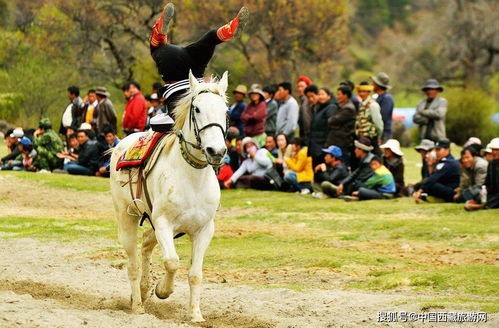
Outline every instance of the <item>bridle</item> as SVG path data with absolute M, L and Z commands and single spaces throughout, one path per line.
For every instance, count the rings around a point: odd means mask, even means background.
M 226 125 L 225 129 L 219 123 L 210 123 L 200 128 L 199 128 L 197 119 L 196 118 L 196 113 L 200 113 L 199 108 L 194 105 L 195 98 L 201 94 L 211 92 L 207 90 L 203 90 L 192 98 L 189 115 L 189 126 L 194 128 L 194 134 L 196 139 L 196 143 L 191 142 L 186 140 L 181 129 L 177 133 L 180 142 L 182 155 L 189 165 L 197 169 L 201 169 L 209 165 L 217 168 L 223 165 L 223 163 L 212 163 L 209 159 L 201 145 L 201 140 L 200 133 L 205 130 L 211 127 L 219 127 L 225 140 L 227 136 L 229 125 L 229 116 L 228 111 L 226 117 Z M 206 159 L 204 160 L 198 158 L 190 152 L 189 153 L 188 145 L 196 149 L 201 150 Z

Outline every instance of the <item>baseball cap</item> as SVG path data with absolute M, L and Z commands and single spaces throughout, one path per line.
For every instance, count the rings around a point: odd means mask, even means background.
M 450 140 L 448 139 L 442 139 L 438 140 L 436 144 L 435 143 L 435 148 L 450 148 Z
M 338 146 L 332 145 L 327 148 L 321 149 L 322 151 L 323 152 L 331 155 L 335 157 L 336 158 L 341 158 L 342 156 L 342 150 Z
M 20 141 L 20 143 L 24 146 L 28 145 L 32 145 L 32 143 L 30 139 L 26 137 L 22 137 Z

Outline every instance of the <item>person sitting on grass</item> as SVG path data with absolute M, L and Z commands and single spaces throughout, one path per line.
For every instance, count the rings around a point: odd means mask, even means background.
M 21 154 L 18 148 L 19 139 L 23 137 L 24 133 L 21 134 L 22 130 L 18 129 L 9 129 L 5 134 L 5 141 L 7 148 L 8 154 L 1 158 L 0 161 L 1 166 L 0 170 L 7 170 L 12 169 L 11 166 L 12 162 Z
M 295 192 L 299 192 L 302 194 L 306 194 L 310 193 L 312 188 L 311 184 L 313 177 L 312 158 L 307 155 L 308 151 L 305 140 L 301 138 L 295 138 L 291 143 L 293 154 L 293 156 L 285 160 L 285 162 L 289 170 L 284 176 L 284 180 L 290 185 L 290 191 Z
M 312 196 L 319 199 L 323 199 L 331 197 L 336 197 L 336 190 L 341 181 L 348 176 L 348 169 L 341 159 L 342 157 L 342 153 L 341 148 L 334 145 L 322 150 L 324 154 L 324 159 L 325 163 L 321 163 L 314 168 L 315 173 L 313 186 L 314 192 Z
M 373 150 L 370 139 L 363 137 L 358 140 L 354 141 L 355 150 L 354 148 L 355 157 L 359 160 L 359 164 L 357 168 L 348 176 L 342 180 L 336 191 L 338 196 L 345 195 L 351 195 L 353 192 L 358 190 L 361 186 L 373 173 L 370 166 L 370 163 L 374 155 L 370 152 Z
M 437 163 L 434 170 L 427 179 L 424 180 L 420 189 L 412 194 L 417 204 L 423 200 L 427 200 L 431 202 L 450 202 L 454 201 L 455 189 L 459 186 L 460 174 L 459 162 L 451 155 L 450 142 L 448 139 L 440 139 L 435 146 L 435 151 L 437 159 Z
M 479 198 L 482 185 L 484 185 L 487 172 L 488 162 L 479 156 L 478 149 L 470 145 L 461 151 L 461 171 L 459 187 L 455 190 L 454 200 L 459 203 L 463 203 L 470 200 L 480 201 Z
M 103 149 L 101 149 L 101 155 L 99 161 L 99 168 L 95 175 L 103 177 L 109 177 L 109 170 L 111 155 L 106 153 L 109 149 L 116 147 L 119 144 L 120 140 L 111 126 L 107 125 L 103 128 L 103 133 L 106 143 L 106 147 Z
M 23 170 L 27 171 L 36 172 L 36 168 L 33 164 L 34 160 L 36 157 L 37 153 L 35 149 L 34 150 L 32 142 L 28 137 L 24 137 L 20 140 L 19 145 L 22 156 L 21 163 L 23 165 L 14 167 L 13 170 L 18 171 Z
M 39 128 L 34 133 L 33 147 L 37 152 L 36 159 L 33 164 L 38 170 L 45 171 L 51 171 L 60 168 L 62 165 L 62 160 L 56 156 L 60 152 L 65 148 L 62 141 L 52 128 L 51 121 L 47 118 L 42 118 L 39 123 Z
M 275 137 L 272 135 L 267 135 L 265 141 L 265 147 L 274 158 L 278 158 L 278 149 L 276 143 Z
M 273 190 L 273 185 L 264 176 L 272 169 L 273 165 L 267 150 L 264 148 L 258 149 L 257 143 L 252 137 L 245 137 L 242 142 L 243 155 L 247 157 L 241 164 L 238 170 L 236 170 L 229 180 L 224 182 L 224 187 L 229 190 L 233 185 L 237 188 L 248 188 L 260 190 Z
M 225 189 L 225 185 L 224 185 L 226 181 L 230 180 L 230 179 L 234 173 L 230 165 L 231 159 L 229 155 L 226 155 L 224 159 L 225 163 L 219 170 L 217 175 L 217 179 L 219 183 L 220 189 Z
M 396 191 L 395 196 L 402 197 L 408 195 L 404 180 L 404 166 L 403 153 L 400 148 L 400 143 L 395 139 L 389 139 L 386 143 L 380 146 L 380 148 L 383 152 L 383 163 L 393 175 L 395 180 L 396 187 Z
M 486 187 L 482 189 L 479 202 L 474 200 L 470 200 L 465 203 L 465 209 L 467 210 L 490 209 L 499 208 L 499 138 L 494 138 L 487 147 L 487 148 L 491 149 L 492 159 L 488 164 L 487 173 L 484 186 Z
M 98 161 L 100 156 L 99 147 L 96 141 L 89 139 L 89 134 L 88 130 L 77 130 L 77 137 L 79 145 L 78 156 L 77 161 L 72 161 L 64 165 L 64 170 L 70 174 L 94 176 L 98 168 Z
M 388 199 L 392 199 L 396 189 L 394 178 L 392 174 L 382 163 L 382 159 L 375 155 L 371 160 L 370 165 L 371 169 L 374 173 L 366 182 L 362 184 L 358 191 L 354 191 L 351 196 L 344 196 L 345 201 L 356 200 Z

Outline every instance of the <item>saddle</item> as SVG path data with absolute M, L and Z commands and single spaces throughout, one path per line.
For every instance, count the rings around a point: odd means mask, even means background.
M 120 170 L 124 168 L 140 167 L 144 165 L 160 140 L 165 136 L 165 133 L 155 132 L 143 135 L 129 148 L 119 158 L 116 166 L 116 170 Z

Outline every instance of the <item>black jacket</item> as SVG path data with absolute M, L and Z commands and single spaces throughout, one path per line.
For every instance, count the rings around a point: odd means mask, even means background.
M 317 103 L 314 109 L 309 135 L 309 139 L 308 156 L 317 157 L 321 155 L 321 149 L 327 147 L 326 143 L 328 135 L 330 130 L 328 122 L 329 118 L 333 116 L 337 111 L 338 107 L 334 99 L 332 99 L 327 102 L 323 104 Z
M 457 188 L 459 186 L 460 178 L 460 169 L 458 161 L 451 155 L 448 155 L 440 160 L 436 165 L 435 171 L 427 178 L 423 181 L 422 188 L 425 191 L 430 188 L 432 184 L 438 183 L 442 184 L 453 189 Z
M 5 156 L 1 158 L 1 162 L 4 164 L 10 160 L 15 160 L 20 154 L 20 152 L 17 146 L 18 145 L 16 142 L 16 144 L 10 147 L 11 148 L 11 152 Z
M 352 183 L 356 183 L 360 185 L 361 184 L 365 182 L 373 173 L 370 166 L 370 162 L 374 156 L 373 154 L 369 152 L 360 162 L 358 168 L 354 171 L 351 174 L 341 181 L 341 184 L 345 184 L 344 185 Z
M 488 196 L 496 195 L 499 194 L 499 160 L 493 160 L 489 162 L 485 184 L 487 188 L 487 192 Z
M 327 168 L 325 172 L 320 171 L 316 173 L 315 178 L 314 176 L 315 182 L 320 183 L 326 181 L 333 183 L 331 184 L 339 185 L 343 179 L 345 179 L 348 175 L 348 170 L 345 164 L 342 163 L 334 167 L 332 166 L 327 166 Z
M 327 145 L 335 145 L 340 147 L 345 148 L 353 146 L 354 141 L 354 137 L 356 113 L 355 107 L 352 101 L 350 100 L 343 104 L 340 104 L 337 112 L 329 118 L 328 122 L 331 128 L 330 132 L 327 139 Z
M 93 172 L 97 171 L 100 155 L 99 146 L 97 142 L 93 140 L 88 140 L 87 142 L 79 146 L 78 151 L 78 157 L 77 164 L 85 167 L 93 171 Z

